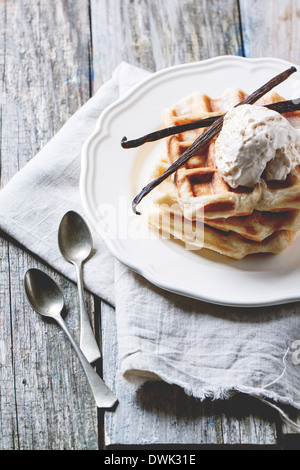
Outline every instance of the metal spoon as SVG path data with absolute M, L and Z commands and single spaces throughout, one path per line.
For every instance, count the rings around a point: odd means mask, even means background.
M 84 370 L 94 396 L 96 403 L 99 408 L 111 408 L 116 403 L 117 399 L 115 396 L 95 371 L 86 358 L 71 335 L 61 315 L 64 305 L 64 300 L 62 292 L 54 281 L 45 273 L 39 269 L 31 268 L 26 272 L 24 281 L 25 285 L 25 289 L 29 303 L 34 310 L 41 315 L 54 319 L 61 327 L 67 336 L 76 352 Z
M 74 265 L 76 270 L 80 308 L 80 347 L 89 362 L 93 362 L 101 357 L 100 351 L 92 330 L 91 325 L 86 310 L 84 299 L 84 293 L 82 271 L 82 263 L 87 259 L 91 252 L 92 248 L 92 237 L 89 228 L 81 216 L 77 213 L 73 211 L 68 211 L 63 217 L 60 223 L 58 234 L 58 242 L 61 253 L 66 260 Z

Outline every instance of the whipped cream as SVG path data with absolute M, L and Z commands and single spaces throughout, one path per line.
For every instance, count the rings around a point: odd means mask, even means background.
M 216 157 L 216 164 L 224 180 L 233 188 L 239 186 L 254 187 L 259 181 L 265 169 L 266 180 L 284 180 L 294 167 L 300 163 L 300 130 L 292 127 L 287 119 L 277 112 L 265 107 L 245 104 L 232 109 L 224 117 L 223 127 L 215 143 Z

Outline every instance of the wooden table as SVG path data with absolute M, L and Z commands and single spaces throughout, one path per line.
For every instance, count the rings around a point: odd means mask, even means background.
M 243 55 L 247 57 L 276 56 L 300 64 L 300 0 L 0 0 L 0 70 L 1 188 L 32 158 L 104 81 L 110 78 L 115 67 L 123 60 L 151 71 L 181 63 L 196 61 L 223 54 Z M 76 286 L 27 252 L 3 233 L 0 242 L 1 258 L 0 287 L 0 449 L 41 450 L 67 449 L 82 450 L 115 449 L 124 446 L 136 448 L 173 445 L 178 449 L 197 448 L 267 448 L 280 449 L 299 448 L 299 437 L 293 428 L 283 424 L 276 412 L 255 399 L 240 395 L 228 401 L 202 402 L 186 396 L 179 388 L 160 383 L 146 384 L 137 395 L 118 373 L 117 349 L 114 310 L 89 293 L 85 294 L 97 337 L 103 349 L 103 363 L 97 364 L 97 369 L 119 396 L 119 405 L 114 412 L 103 413 L 97 410 L 79 363 L 67 339 L 55 324 L 46 323 L 36 316 L 26 302 L 23 286 L 23 277 L 27 267 L 38 266 L 50 273 L 64 290 L 68 310 L 78 311 Z M 75 337 L 78 332 L 77 316 L 68 315 L 67 323 Z M 300 305 L 293 305 L 294 310 L 300 312 Z M 290 411 L 292 417 L 297 420 L 297 414 Z

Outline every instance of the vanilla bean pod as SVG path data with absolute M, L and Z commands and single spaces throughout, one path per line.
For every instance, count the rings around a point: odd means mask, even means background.
M 134 199 L 132 205 L 133 212 L 139 215 L 141 214 L 136 208 L 143 198 L 148 194 L 163 181 L 178 170 L 182 166 L 194 155 L 202 148 L 206 145 L 219 133 L 222 128 L 223 122 L 223 116 L 221 116 L 198 137 L 193 143 L 164 173 L 144 187 Z M 293 65 L 292 67 L 277 75 L 242 101 L 235 106 L 236 107 L 243 104 L 252 104 L 272 89 L 281 83 L 297 70 Z
M 136 139 L 129 140 L 124 136 L 121 141 L 121 146 L 125 149 L 135 148 L 140 146 L 148 142 L 153 142 L 162 139 L 166 137 L 188 131 L 193 130 L 200 128 L 208 127 L 219 118 L 223 115 L 216 115 L 182 124 L 175 126 L 164 128 L 150 133 Z M 280 102 L 268 104 L 263 106 L 269 109 L 276 111 L 281 114 L 295 111 L 300 109 L 300 98 L 292 100 L 288 100 Z

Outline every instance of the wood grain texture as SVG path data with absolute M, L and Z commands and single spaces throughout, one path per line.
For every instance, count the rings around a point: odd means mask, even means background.
M 225 54 L 241 54 L 241 49 L 238 6 L 236 0 L 204 0 L 200 1 L 188 0 L 113 0 L 91 0 L 94 74 L 95 80 L 95 89 L 110 77 L 115 67 L 123 60 L 151 71 L 156 71 L 166 67 L 182 63 L 190 62 Z
M 300 32 L 299 28 L 300 8 L 300 0 L 240 0 L 240 7 L 242 34 L 244 49 L 246 57 L 264 57 L 268 56 L 281 58 L 299 64 L 300 58 Z
M 44 450 L 55 449 L 98 449 L 98 433 L 97 410 L 81 367 L 67 339 L 57 325 L 46 323 L 37 316 L 28 305 L 24 294 L 23 279 L 26 270 L 32 266 L 38 266 L 52 275 L 64 290 L 68 314 L 66 321 L 74 336 L 78 338 L 78 300 L 75 286 L 39 262 L 10 240 L 1 237 L 0 248 L 2 253 L 0 278 L 1 288 L 1 327 L 0 408 L 1 414 L 0 449 Z M 88 2 L 82 0 L 49 2 L 16 0 L 0 2 L 1 33 L 0 37 L 1 111 L 1 186 L 5 185 L 61 127 L 64 123 L 90 96 L 90 38 Z M 94 299 L 89 295 L 88 300 L 90 314 L 94 309 Z
M 256 0 L 252 1 L 246 0 L 240 0 L 240 8 L 242 35 L 244 49 L 246 57 L 258 57 L 265 56 L 276 57 L 293 62 L 296 66 L 300 64 L 300 0 Z M 298 427 L 292 425 L 288 422 L 282 421 L 282 429 L 283 443 L 285 447 L 295 446 L 299 448 L 300 444 L 299 430 L 300 428 L 300 413 L 288 407 L 283 410 L 298 426 Z M 298 315 L 300 315 L 300 303 L 295 306 Z M 285 309 L 289 310 L 288 304 Z

